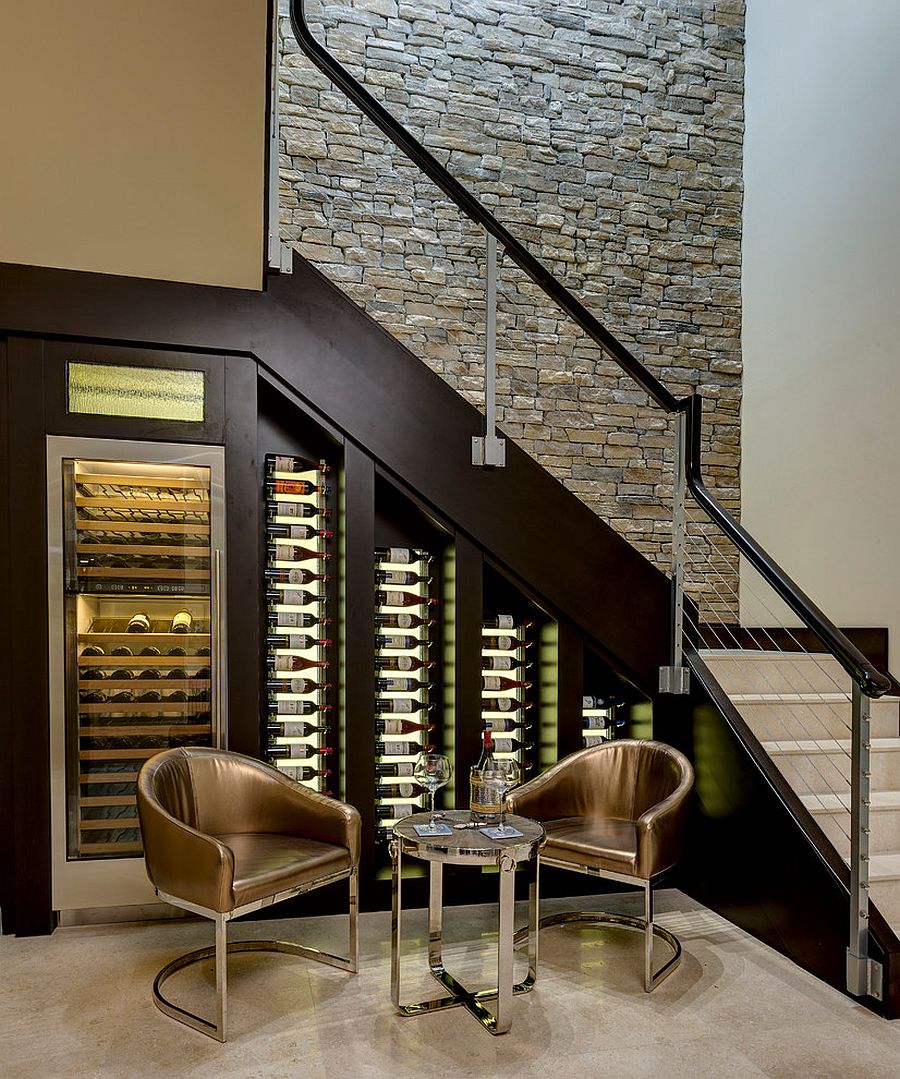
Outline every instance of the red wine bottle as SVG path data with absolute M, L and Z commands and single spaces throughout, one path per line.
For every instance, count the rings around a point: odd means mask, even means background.
M 273 611 L 268 614 L 268 626 L 270 634 L 281 628 L 288 629 L 308 629 L 318 626 L 330 625 L 333 620 L 329 617 L 324 617 L 308 612 Z
M 332 557 L 331 553 L 289 544 L 268 543 L 267 548 L 267 558 L 270 565 L 275 561 L 284 561 L 295 562 L 328 560 Z
M 267 495 L 280 495 L 307 496 L 318 493 L 326 494 L 330 493 L 330 486 L 323 484 L 318 484 L 308 480 L 301 480 L 269 479 L 266 483 Z
M 95 656 L 101 656 L 105 655 L 104 649 L 101 646 L 93 644 L 88 644 L 82 651 L 81 655 L 86 657 Z
M 482 625 L 484 629 L 496 629 L 504 631 L 511 631 L 516 629 L 516 618 L 510 614 L 498 614 L 497 616 L 483 620 Z M 525 619 L 518 621 L 518 628 L 523 629 L 528 629 L 533 625 L 533 621 Z
M 390 590 L 377 590 L 375 595 L 376 603 L 380 605 L 394 607 L 427 606 L 437 603 L 435 598 L 416 595 L 410 592 L 392 589 Z
M 315 471 L 326 473 L 331 472 L 331 467 L 323 461 L 317 461 L 301 457 L 284 455 L 267 455 L 267 464 L 270 471 L 296 473 Z
M 267 528 L 267 535 L 280 539 L 302 540 L 307 541 L 317 537 L 330 538 L 334 535 L 333 531 L 314 527 L 310 525 L 300 524 L 269 524 Z
M 375 576 L 376 582 L 383 585 L 394 586 L 406 586 L 421 583 L 430 582 L 433 578 L 428 575 L 419 574 L 411 571 L 395 570 L 377 570 Z
M 331 683 L 317 682 L 308 678 L 288 678 L 284 679 L 268 679 L 267 688 L 270 693 L 284 693 L 305 694 L 330 688 Z
M 417 712 L 429 711 L 434 707 L 431 703 L 405 698 L 378 698 L 375 702 L 376 711 L 383 714 L 413 714 Z
M 320 515 L 326 518 L 330 516 L 330 511 L 320 509 L 311 503 L 268 501 L 267 506 L 267 520 L 271 521 L 277 517 L 284 517 L 306 519 L 315 517 Z
M 276 700 L 270 692 L 268 712 L 270 718 L 283 716 L 312 715 L 319 713 L 327 713 L 333 710 L 331 705 L 320 705 L 313 701 L 287 700 Z
M 279 772 L 292 778 L 297 782 L 306 781 L 310 781 L 317 777 L 325 777 L 331 775 L 331 769 L 317 769 L 307 766 L 302 766 L 298 765 L 279 768 Z
M 418 648 L 422 642 L 418 638 L 405 635 L 375 635 L 375 644 L 377 648 L 403 650 Z
M 400 804 L 382 805 L 380 804 L 375 806 L 375 817 L 379 820 L 398 820 L 421 811 L 421 806 L 415 804 L 404 803 Z
M 332 747 L 318 747 L 303 743 L 283 743 L 271 744 L 267 747 L 267 754 L 270 758 L 281 759 L 303 760 L 321 756 L 326 756 L 332 752 Z
M 435 665 L 433 661 L 426 661 L 414 656 L 404 655 L 400 656 L 377 656 L 375 662 L 376 669 L 382 671 L 401 671 L 406 672 L 433 668 Z
M 526 639 L 504 634 L 496 635 L 491 634 L 483 636 L 482 641 L 482 648 L 487 649 L 505 651 L 511 651 L 522 647 L 526 647 L 529 643 Z
M 532 684 L 530 681 L 517 680 L 509 677 L 488 675 L 482 677 L 482 690 L 494 692 L 517 688 L 530 688 Z
M 426 681 L 414 678 L 376 678 L 376 689 L 383 692 L 404 693 L 414 693 L 428 685 Z
M 426 618 L 410 612 L 398 612 L 386 613 L 380 612 L 375 614 L 375 623 L 377 627 L 388 628 L 410 629 L 425 625 L 433 625 L 436 620 L 432 618 Z
M 508 732 L 516 730 L 527 730 L 531 729 L 531 725 L 524 722 L 506 718 L 489 718 L 484 720 L 484 727 L 492 732 Z
M 600 716 L 588 716 L 583 718 L 583 729 L 587 731 L 601 731 L 609 729 L 614 726 L 614 718 L 610 715 L 604 715 Z
M 497 753 L 513 753 L 522 750 L 528 750 L 533 748 L 532 744 L 524 742 L 518 739 L 500 736 L 494 740 L 494 751 Z
M 521 667 L 528 668 L 530 664 L 520 660 L 514 656 L 497 655 L 499 656 L 488 656 L 482 658 L 482 669 L 487 672 L 511 672 Z
M 267 658 L 267 666 L 270 671 L 300 671 L 315 668 L 323 668 L 328 666 L 328 660 L 314 660 L 295 655 L 278 654 Z
M 319 725 L 308 722 L 287 721 L 282 723 L 271 723 L 267 724 L 268 735 L 273 738 L 304 738 L 319 733 L 327 733 L 331 728 L 326 725 Z
M 325 597 L 305 590 L 287 589 L 267 589 L 266 594 L 267 601 L 270 606 L 285 605 L 305 606 L 315 603 L 321 603 L 325 601 Z
M 418 562 L 430 563 L 433 559 L 433 555 L 423 550 L 398 547 L 375 548 L 375 556 L 381 562 L 402 565 L 414 564 Z
M 418 742 L 408 741 L 393 741 L 388 740 L 375 742 L 375 753 L 379 756 L 412 756 L 424 752 L 434 750 L 434 746 Z
M 486 712 L 491 711 L 513 711 L 525 709 L 531 707 L 531 702 L 527 702 L 514 698 L 482 698 L 482 711 Z
M 328 638 L 318 638 L 308 634 L 285 634 L 269 633 L 266 639 L 269 646 L 275 648 L 284 648 L 296 650 L 307 650 L 319 646 L 326 647 L 332 645 L 332 640 Z
M 610 702 L 605 697 L 599 696 L 583 696 L 582 701 L 582 709 L 595 709 L 606 708 L 610 706 Z
M 378 783 L 375 789 L 376 796 L 382 798 L 396 798 L 411 799 L 421 797 L 428 793 L 427 788 L 415 783 L 404 783 L 394 784 Z
M 377 776 L 392 777 L 412 777 L 414 772 L 415 763 L 411 761 L 395 762 L 392 763 L 379 761 L 375 765 L 375 772 Z
M 434 724 L 422 723 L 404 719 L 387 719 L 382 718 L 376 719 L 375 726 L 376 733 L 389 735 L 408 734 L 423 731 L 432 731 L 436 728 Z
M 330 579 L 329 575 L 322 573 L 316 573 L 304 567 L 299 567 L 288 569 L 281 569 L 267 568 L 265 572 L 266 580 L 270 582 L 277 582 L 295 585 L 306 585 L 318 581 L 326 581 Z

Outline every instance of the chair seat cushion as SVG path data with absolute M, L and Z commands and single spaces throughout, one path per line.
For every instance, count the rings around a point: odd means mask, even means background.
M 238 907 L 274 894 L 350 868 L 350 854 L 347 848 L 294 836 L 263 833 L 218 834 L 217 839 L 232 850 L 234 858 L 234 906 Z
M 636 875 L 637 851 L 637 831 L 633 821 L 617 818 L 569 817 L 542 821 L 547 837 L 546 845 L 541 850 L 541 858 L 557 859 L 595 869 L 631 875 Z

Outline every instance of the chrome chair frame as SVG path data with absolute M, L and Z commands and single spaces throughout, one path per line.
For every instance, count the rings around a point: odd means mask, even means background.
M 353 974 L 358 972 L 359 959 L 358 940 L 358 867 L 354 867 L 323 877 L 304 885 L 279 892 L 223 913 L 181 899 L 156 889 L 156 895 L 164 902 L 209 919 L 215 923 L 215 945 L 195 950 L 170 961 L 156 974 L 152 990 L 155 1006 L 166 1015 L 220 1042 L 226 1041 L 227 1013 L 227 954 L 254 951 L 278 952 L 301 956 Z M 273 940 L 254 940 L 227 943 L 227 924 L 234 919 L 343 879 L 349 879 L 349 956 L 345 958 L 293 942 Z M 172 975 L 188 966 L 201 962 L 215 956 L 216 984 L 216 1017 L 214 1022 L 197 1015 L 171 1002 L 162 994 L 162 987 Z

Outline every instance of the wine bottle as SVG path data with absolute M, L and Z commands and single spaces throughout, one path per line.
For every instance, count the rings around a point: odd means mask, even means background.
M 175 633 L 190 633 L 193 629 L 193 617 L 190 611 L 184 608 L 177 612 L 173 617 L 170 628 L 170 632 Z
M 132 670 L 128 668 L 118 668 L 120 669 L 113 670 L 109 676 L 111 680 L 124 680 L 133 679 L 134 675 Z
M 321 529 L 311 525 L 297 524 L 270 523 L 267 528 L 268 535 L 277 539 L 300 540 L 307 541 L 319 537 L 325 539 L 332 538 L 335 533 L 331 530 Z
M 434 746 L 412 741 L 376 741 L 375 746 L 375 753 L 379 756 L 414 756 L 420 753 L 433 750 Z
M 529 642 L 524 638 L 520 638 L 509 635 L 495 635 L 482 636 L 482 648 L 501 651 L 510 651 L 527 646 Z
M 406 783 L 394 784 L 378 783 L 375 789 L 376 796 L 382 798 L 398 798 L 409 799 L 421 797 L 428 793 L 425 787 L 415 783 Z
M 331 683 L 317 682 L 308 678 L 291 678 L 287 679 L 268 679 L 267 688 L 270 693 L 284 693 L 305 694 L 330 688 Z
M 101 646 L 93 644 L 89 644 L 81 651 L 81 656 L 85 657 L 96 656 L 101 656 L 105 655 L 104 649 Z
M 327 495 L 331 491 L 330 486 L 323 484 L 318 484 L 308 480 L 297 480 L 269 479 L 266 483 L 266 489 L 268 497 L 280 495 L 309 496 L 318 493 Z
M 139 673 L 138 678 L 140 680 L 149 680 L 158 679 L 162 676 L 158 668 L 146 668 Z
M 314 471 L 326 473 L 331 472 L 331 467 L 323 462 L 294 456 L 274 455 L 268 459 L 268 464 L 271 471 L 295 473 Z
M 282 767 L 278 769 L 280 773 L 289 777 L 298 782 L 308 782 L 317 777 L 325 777 L 331 775 L 331 769 L 317 769 L 307 766 L 299 766 L 292 766 Z
M 82 691 L 80 694 L 80 703 L 85 704 L 101 704 L 106 702 L 107 698 L 107 694 L 97 691 Z
M 176 645 L 167 650 L 166 655 L 174 657 L 187 655 L 186 649 L 181 646 Z
M 168 671 L 165 676 L 168 679 L 177 679 L 181 680 L 187 678 L 187 672 L 182 668 L 173 668 Z
M 482 676 L 482 691 L 497 692 L 521 687 L 526 689 L 531 687 L 532 683 L 530 681 L 516 680 L 507 676 Z
M 592 709 L 609 708 L 612 703 L 608 698 L 600 696 L 583 696 L 582 701 L 582 709 Z
M 415 637 L 403 635 L 376 635 L 375 640 L 375 644 L 377 648 L 401 650 L 414 649 L 427 642 L 423 642 Z
M 158 691 L 150 689 L 152 690 L 147 690 L 137 696 L 136 700 L 143 703 L 158 702 L 162 700 L 162 696 Z
M 281 723 L 268 722 L 267 731 L 270 737 L 279 738 L 304 738 L 319 733 L 327 733 L 331 728 L 326 725 L 319 725 L 307 722 L 288 721 Z
M 135 612 L 128 621 L 126 631 L 130 633 L 145 632 L 149 632 L 150 628 L 150 621 L 146 612 Z
M 295 562 L 328 560 L 332 557 L 331 553 L 288 544 L 268 543 L 266 551 L 269 566 L 276 561 L 286 561 Z
M 325 713 L 332 711 L 332 705 L 320 705 L 313 701 L 285 700 L 276 700 L 270 693 L 268 713 L 270 718 L 286 715 L 313 715 L 320 712 Z
M 314 660 L 295 655 L 280 654 L 267 657 L 267 665 L 270 671 L 299 671 L 314 668 L 323 668 L 328 666 L 328 660 Z
M 396 547 L 387 548 L 375 548 L 375 554 L 377 559 L 382 562 L 403 565 L 413 564 L 417 562 L 431 563 L 433 556 L 425 550 Z
M 114 693 L 108 698 L 110 702 L 125 703 L 134 702 L 134 696 L 132 692 L 128 690 L 122 690 Z
M 375 595 L 376 603 L 380 605 L 394 607 L 427 606 L 437 603 L 436 598 L 420 596 L 410 592 L 391 589 L 393 590 L 377 590 Z
M 376 733 L 383 734 L 393 735 L 414 733 L 420 731 L 432 731 L 436 728 L 434 724 L 424 723 L 420 723 L 409 720 L 385 719 L 376 719 L 375 725 Z
M 522 667 L 529 667 L 530 665 L 514 656 L 502 655 L 495 656 L 486 656 L 482 658 L 482 669 L 487 672 L 510 672 Z
M 377 656 L 375 661 L 376 669 L 383 671 L 401 671 L 406 672 L 432 668 L 435 664 L 431 661 L 426 661 L 414 656 L 403 655 L 399 656 Z
M 377 776 L 392 777 L 413 777 L 415 765 L 413 761 L 393 762 L 394 763 L 376 761 L 375 768 L 375 772 Z
M 383 692 L 404 693 L 414 693 L 428 685 L 426 682 L 419 679 L 411 678 L 376 678 L 376 689 Z
M 515 628 L 515 619 L 513 615 L 509 614 L 498 614 L 496 617 L 483 620 L 482 624 L 483 628 L 489 629 L 512 630 Z
M 488 718 L 483 721 L 485 728 L 493 732 L 508 732 L 516 730 L 524 730 L 531 729 L 531 725 L 524 722 L 506 718 Z
M 206 657 L 211 655 L 211 650 L 209 646 L 200 646 L 196 651 L 196 655 L 200 657 Z
M 516 738 L 501 737 L 494 739 L 494 751 L 497 753 L 515 753 L 521 750 L 528 750 L 534 747 L 531 743 L 526 743 Z
M 284 517 L 306 519 L 315 517 L 319 515 L 326 518 L 330 516 L 330 510 L 321 510 L 312 503 L 268 501 L 267 506 L 267 520 L 271 522 L 277 517 Z
M 107 677 L 106 673 L 101 668 L 89 668 L 79 669 L 79 679 L 86 680 L 101 680 Z
M 132 649 L 125 645 L 117 645 L 110 653 L 112 656 L 129 657 L 133 656 L 133 652 Z
M 501 805 L 499 794 L 496 788 L 482 781 L 485 771 L 489 770 L 494 761 L 493 735 L 489 729 L 484 729 L 482 737 L 482 749 L 477 763 L 470 771 L 470 808 L 473 821 L 484 824 L 498 822 Z
M 377 570 L 375 576 L 376 582 L 383 585 L 396 586 L 406 586 L 421 583 L 426 583 L 432 581 L 432 577 L 428 575 L 420 574 L 411 571 L 393 570 Z
M 497 711 L 503 712 L 519 710 L 531 707 L 531 702 L 527 702 L 514 698 L 507 698 L 487 697 L 482 699 L 482 712 Z
M 378 698 L 375 702 L 376 712 L 390 714 L 412 714 L 423 711 L 429 711 L 434 706 L 430 703 L 406 698 Z
M 583 728 L 586 730 L 602 730 L 607 729 L 613 726 L 613 720 L 611 715 L 604 715 L 602 716 L 587 716 L 583 718 Z
M 279 569 L 267 568 L 265 572 L 267 582 L 274 582 L 305 585 L 318 581 L 326 581 L 330 579 L 330 575 L 323 573 L 316 573 L 304 567 L 299 567 L 288 569 Z
M 398 820 L 421 811 L 420 805 L 406 803 L 406 804 L 375 805 L 375 817 L 379 820 Z
M 330 625 L 333 620 L 329 617 L 324 617 L 308 612 L 297 612 L 279 611 L 269 613 L 268 618 L 269 631 L 273 632 L 279 628 L 292 629 L 300 628 L 307 629 L 322 625 Z
M 157 657 L 161 655 L 161 652 L 159 648 L 153 645 L 148 645 L 142 648 L 138 654 L 145 657 Z
M 432 618 L 426 618 L 411 612 L 380 612 L 375 615 L 375 625 L 382 628 L 391 628 L 410 629 L 425 625 L 433 625 L 436 620 Z
M 318 747 L 305 743 L 289 742 L 282 742 L 275 744 L 270 744 L 267 748 L 267 756 L 276 759 L 293 759 L 302 760 L 322 756 L 326 756 L 332 752 L 332 747 Z
M 287 605 L 305 606 L 315 603 L 321 603 L 325 600 L 324 596 L 312 593 L 306 590 L 286 589 L 266 589 L 266 600 L 270 606 Z
M 164 699 L 168 702 L 182 703 L 187 702 L 188 698 L 186 691 L 179 689 L 166 694 Z
M 318 638 L 308 634 L 285 634 L 269 633 L 266 639 L 269 646 L 273 648 L 299 650 L 307 650 L 319 646 L 326 647 L 332 645 L 332 640 L 328 638 Z

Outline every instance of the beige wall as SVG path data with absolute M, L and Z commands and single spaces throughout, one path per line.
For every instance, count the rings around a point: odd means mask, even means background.
M 267 20 L 265 0 L 19 0 L 0 3 L 0 261 L 61 267 L 250 288 L 262 287 Z
M 900 4 L 876 0 L 749 0 L 747 30 L 744 248 L 743 252 L 744 372 L 742 505 L 745 524 L 839 625 L 889 626 L 895 665 L 900 651 L 900 503 L 896 478 L 900 461 L 900 120 L 896 88 L 896 59 L 900 43 Z M 743 612 L 750 621 L 762 617 L 749 594 L 746 579 Z

